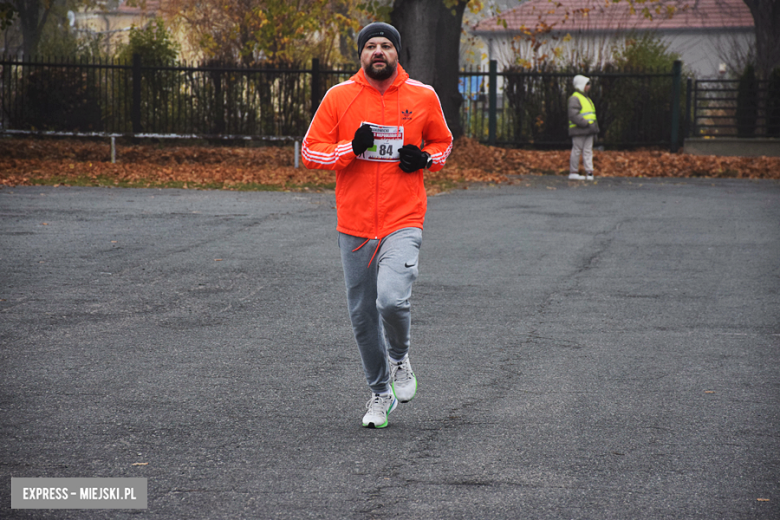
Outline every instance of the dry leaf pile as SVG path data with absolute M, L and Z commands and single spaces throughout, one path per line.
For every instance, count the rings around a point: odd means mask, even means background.
M 117 183 L 154 183 L 183 182 L 195 185 L 223 184 L 227 187 L 240 184 L 293 185 L 313 184 L 322 185 L 335 182 L 335 174 L 327 171 L 309 171 L 304 168 L 294 168 L 293 147 L 273 147 L 255 148 L 233 147 L 135 145 L 117 147 L 117 163 L 111 164 L 110 145 L 106 142 L 70 140 L 0 139 L 0 184 L 12 186 L 32 184 L 55 180 L 66 184 L 69 179 L 85 178 L 92 179 L 112 179 Z
M 336 175 L 330 171 L 294 168 L 294 150 L 292 146 L 243 147 L 179 146 L 149 144 L 117 145 L 117 164 L 110 163 L 110 145 L 107 141 L 69 140 L 14 138 L 0 140 L 0 185 L 10 186 L 55 183 L 66 184 L 77 179 L 98 180 L 102 183 L 162 184 L 176 182 L 200 186 L 216 186 L 229 189 L 241 185 L 269 185 L 281 188 L 312 187 L 333 187 Z M 719 177 L 780 179 L 780 157 L 729 157 L 695 156 L 657 151 L 606 151 L 594 153 L 594 165 L 598 176 L 631 177 Z M 442 185 L 475 182 L 502 183 L 514 182 L 518 175 L 567 174 L 569 151 L 537 151 L 488 147 L 470 139 L 457 140 L 445 168 L 438 172 L 425 172 L 431 192 L 439 191 Z
M 780 179 L 780 157 L 727 157 L 686 155 L 682 153 L 674 154 L 659 150 L 640 150 L 636 151 L 594 151 L 594 165 L 597 175 L 611 177 L 719 177 Z M 545 151 L 510 149 L 484 146 L 471 139 L 460 139 L 456 144 L 444 170 L 451 168 L 463 172 L 467 175 L 481 175 L 477 172 L 488 172 L 501 175 L 550 174 L 568 174 L 570 150 Z

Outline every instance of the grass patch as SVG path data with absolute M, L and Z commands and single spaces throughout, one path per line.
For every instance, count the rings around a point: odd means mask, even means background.
M 319 184 L 315 183 L 293 184 L 287 184 L 284 188 L 298 191 L 303 190 L 313 190 L 317 191 L 322 190 L 335 190 L 336 184 L 335 182 L 331 182 L 327 183 Z
M 431 186 L 435 186 L 443 190 L 453 189 L 467 183 L 463 180 L 455 181 L 447 179 L 445 180 L 437 181 L 433 181 L 428 184 Z
M 327 183 L 320 185 L 315 183 L 297 184 L 275 184 L 228 182 L 211 182 L 203 183 L 188 181 L 162 181 L 151 179 L 126 180 L 108 176 L 75 175 L 71 176 L 61 175 L 54 175 L 49 177 L 29 178 L 29 184 L 39 186 L 107 187 L 130 188 L 183 189 L 208 190 L 255 191 L 310 191 L 331 190 L 335 189 L 335 183 Z

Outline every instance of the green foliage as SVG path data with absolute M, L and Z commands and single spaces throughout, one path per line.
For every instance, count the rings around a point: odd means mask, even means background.
M 0 31 L 6 30 L 13 22 L 15 17 L 18 16 L 18 11 L 12 2 L 4 1 L 0 3 Z
M 746 68 L 739 80 L 737 91 L 737 103 L 736 112 L 737 134 L 740 137 L 751 137 L 755 135 L 758 116 L 758 81 L 754 66 L 750 63 Z
M 172 102 L 180 85 L 179 75 L 173 71 L 150 68 L 146 66 L 175 65 L 179 52 L 179 46 L 172 37 L 161 18 L 157 18 L 145 27 L 141 28 L 133 27 L 130 31 L 127 44 L 120 48 L 117 57 L 120 62 L 132 64 L 134 55 L 140 56 L 142 66 L 140 78 L 141 100 L 138 115 L 142 131 L 149 131 L 154 128 L 163 133 L 173 131 L 172 125 L 176 118 L 178 107 Z M 132 89 L 135 78 L 131 70 L 126 70 L 125 74 L 127 79 L 114 85 L 117 97 L 121 99 L 132 100 Z M 112 106 L 106 109 L 116 108 Z
M 43 32 L 38 47 L 38 55 L 48 57 L 59 57 L 74 60 L 87 60 L 100 57 L 105 57 L 103 50 L 103 37 L 99 35 L 83 35 L 71 30 L 66 24 L 57 30 L 48 30 Z
M 384 0 L 367 0 L 363 2 L 359 2 L 356 6 L 357 9 L 365 13 L 377 21 L 382 21 L 390 23 L 391 18 L 391 14 L 393 7 L 392 2 L 388 2 Z
M 259 64 L 298 68 L 316 58 L 323 64 L 334 64 L 352 60 L 355 53 L 352 38 L 362 26 L 360 21 L 390 14 L 386 0 L 373 0 L 365 2 L 358 0 L 167 0 L 162 9 L 177 28 L 177 34 L 185 35 L 191 48 L 198 54 L 199 59 L 211 59 L 223 62 L 240 62 L 246 65 Z
M 672 80 L 668 78 L 655 78 L 637 76 L 605 77 L 599 80 L 598 90 L 601 101 L 596 101 L 597 113 L 605 142 L 625 140 L 628 135 L 633 142 L 648 142 L 669 139 L 671 134 L 670 124 L 672 107 L 671 100 Z M 624 45 L 613 50 L 613 62 L 605 67 L 605 72 L 629 72 L 634 71 L 667 73 L 671 72 L 675 61 L 681 59 L 678 53 L 669 52 L 669 46 L 653 34 L 645 34 L 640 36 L 632 35 L 625 39 Z M 684 92 L 679 100 L 686 98 Z
M 680 55 L 669 51 L 669 44 L 665 43 L 653 34 L 645 33 L 641 35 L 631 34 L 625 40 L 623 46 L 617 47 L 613 50 L 613 61 L 612 66 L 619 70 L 640 70 L 645 71 L 656 70 L 665 72 L 671 70 L 674 62 L 680 59 Z
M 158 18 L 144 28 L 133 27 L 129 33 L 128 43 L 121 48 L 118 53 L 118 58 L 123 61 L 130 62 L 134 53 L 141 56 L 142 63 L 167 64 L 174 63 L 178 57 L 180 49 L 179 45 L 173 38 L 161 18 Z

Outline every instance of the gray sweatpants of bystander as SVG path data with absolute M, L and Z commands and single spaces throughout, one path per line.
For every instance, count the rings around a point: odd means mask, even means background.
M 582 155 L 582 160 L 586 173 L 592 173 L 594 169 L 593 164 L 593 151 L 594 135 L 589 135 L 585 136 L 572 136 L 572 148 L 570 158 L 570 173 L 578 174 L 580 157 Z

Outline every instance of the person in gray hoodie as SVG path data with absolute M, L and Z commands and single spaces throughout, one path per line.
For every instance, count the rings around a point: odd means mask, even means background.
M 570 170 L 569 179 L 576 180 L 593 180 L 593 147 L 594 139 L 599 131 L 594 104 L 588 95 L 591 86 L 589 78 L 578 74 L 573 80 L 575 91 L 568 101 L 569 134 L 572 138 L 572 149 L 570 159 Z M 585 176 L 579 174 L 580 155 L 586 172 Z

